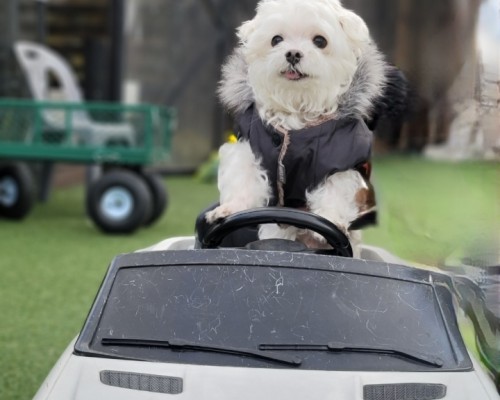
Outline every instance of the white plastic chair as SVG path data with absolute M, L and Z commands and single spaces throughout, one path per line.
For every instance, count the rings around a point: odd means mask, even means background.
M 84 103 L 83 97 L 74 74 L 68 63 L 58 54 L 52 50 L 39 44 L 24 41 L 20 41 L 15 44 L 14 49 L 17 59 L 27 79 L 28 85 L 34 100 L 41 101 L 51 101 L 55 100 L 51 94 L 49 81 L 50 73 L 60 82 L 60 97 L 56 100 L 74 103 Z M 132 125 L 127 123 L 104 123 L 93 120 L 84 108 L 72 110 L 71 121 L 72 130 L 76 132 L 81 140 L 86 144 L 94 146 L 104 146 L 111 143 L 118 143 L 133 146 L 135 142 L 135 133 Z M 57 110 L 47 108 L 42 113 L 42 117 L 47 128 L 57 130 L 66 130 L 66 125 L 64 114 Z

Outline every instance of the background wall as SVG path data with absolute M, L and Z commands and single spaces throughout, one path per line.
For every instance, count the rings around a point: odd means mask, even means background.
M 345 0 L 344 5 L 360 14 L 367 22 L 374 38 L 389 61 L 405 72 L 414 90 L 413 111 L 404 121 L 382 121 L 377 133 L 377 152 L 398 151 L 422 152 L 438 158 L 496 157 L 500 147 L 492 121 L 499 121 L 498 59 L 484 60 L 479 37 L 494 37 L 500 22 L 500 4 L 498 0 L 381 0 Z M 175 141 L 176 161 L 179 165 L 192 165 L 204 160 L 209 152 L 224 139 L 224 131 L 230 126 L 224 118 L 214 96 L 221 62 L 234 45 L 234 30 L 242 21 L 252 18 L 257 0 L 250 0 L 237 2 L 188 0 L 181 3 L 161 0 L 129 0 L 127 12 L 127 77 L 132 92 L 150 101 L 174 104 L 179 110 L 179 134 Z M 481 10 L 488 8 L 489 21 L 480 18 Z
M 257 0 L 102 0 L 5 0 L 0 3 L 0 86 L 0 96 L 23 95 L 23 81 L 16 74 L 10 51 L 11 44 L 17 39 L 42 40 L 65 56 L 75 68 L 87 98 L 91 100 L 115 100 L 151 102 L 175 107 L 178 111 L 178 127 L 174 142 L 174 156 L 168 167 L 175 170 L 191 170 L 207 159 L 225 138 L 231 123 L 220 107 L 215 95 L 221 65 L 235 44 L 235 29 L 242 21 L 252 18 Z M 500 0 L 344 0 L 345 6 L 354 10 L 365 19 L 375 40 L 388 59 L 406 74 L 413 88 L 412 112 L 402 121 L 382 120 L 377 133 L 376 150 L 380 153 L 399 151 L 422 153 L 430 157 L 459 159 L 478 158 L 498 158 L 500 154 L 500 140 L 496 129 L 500 122 L 500 49 Z M 45 13 L 39 13 L 43 4 Z
M 189 167 L 205 161 L 211 150 L 219 146 L 223 140 L 228 124 L 215 96 L 216 87 L 220 77 L 220 66 L 235 43 L 234 29 L 242 21 L 251 17 L 256 3 L 252 0 L 234 2 L 226 0 L 213 1 L 187 0 L 181 2 L 158 0 L 128 0 L 127 5 L 127 16 L 125 32 L 127 46 L 126 57 L 126 85 L 132 101 L 137 96 L 144 100 L 176 106 L 178 113 L 178 134 L 174 140 L 175 153 L 174 162 L 178 168 Z

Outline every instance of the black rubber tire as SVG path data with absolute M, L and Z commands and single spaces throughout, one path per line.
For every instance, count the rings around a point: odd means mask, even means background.
M 17 162 L 5 163 L 0 164 L 0 217 L 16 220 L 20 220 L 27 216 L 31 210 L 35 202 L 35 187 L 33 177 L 30 169 L 25 163 Z
M 91 183 L 88 188 L 86 202 L 87 212 L 89 216 L 102 231 L 108 233 L 122 233 L 127 234 L 132 233 L 138 229 L 151 216 L 153 202 L 151 193 L 148 187 L 144 181 L 140 176 L 133 172 L 125 170 L 112 170 L 97 180 Z
M 144 223 L 145 226 L 149 226 L 153 224 L 159 220 L 168 206 L 168 193 L 164 182 L 160 175 L 152 173 L 143 173 L 142 176 L 151 192 L 152 196 L 152 202 L 153 202 L 151 215 Z

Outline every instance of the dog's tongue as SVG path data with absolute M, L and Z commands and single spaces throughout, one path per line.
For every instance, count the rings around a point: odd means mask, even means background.
M 295 71 L 290 71 L 292 70 L 285 72 L 285 77 L 290 80 L 297 80 L 301 78 L 301 74 Z

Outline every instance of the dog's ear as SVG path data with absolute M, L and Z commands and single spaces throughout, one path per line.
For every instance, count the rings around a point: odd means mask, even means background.
M 244 44 L 248 41 L 249 36 L 254 32 L 256 23 L 255 24 L 255 20 L 251 20 L 244 22 L 237 30 L 237 35 L 241 43 Z
M 340 12 L 339 21 L 342 28 L 351 44 L 356 48 L 360 50 L 364 48 L 368 44 L 370 40 L 370 36 L 368 28 L 363 19 L 351 11 L 344 9 Z

